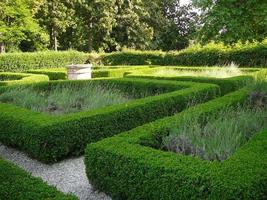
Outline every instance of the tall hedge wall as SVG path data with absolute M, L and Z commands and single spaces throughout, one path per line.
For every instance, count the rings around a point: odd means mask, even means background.
M 222 200 L 239 199 L 254 200 L 267 199 L 267 130 L 261 132 L 255 135 L 231 157 L 227 160 L 223 162 L 213 161 L 206 161 L 199 158 L 164 151 L 150 147 L 158 143 L 161 134 L 164 134 L 164 130 L 172 129 L 173 124 L 182 121 L 184 115 L 195 116 L 200 116 L 218 112 L 227 106 L 232 105 L 236 105 L 247 99 L 248 90 L 243 89 L 216 99 L 190 108 L 174 116 L 163 118 L 152 123 L 141 126 L 126 132 L 93 144 L 89 144 L 86 150 L 86 157 L 85 162 L 87 175 L 93 185 L 98 189 L 105 192 L 110 195 L 115 199 L 141 200 L 142 199 L 161 200 L 186 199 L 203 199 Z
M 226 65 L 232 62 L 240 66 L 249 67 L 267 67 L 267 45 L 264 44 L 254 46 L 245 48 L 228 48 L 218 47 L 208 48 L 210 47 L 202 48 L 191 48 L 178 52 L 171 52 L 149 51 L 130 51 L 116 52 L 108 54 L 101 54 L 101 60 L 103 64 L 108 65 L 160 65 L 165 66 L 170 65 L 175 66 L 179 65 L 188 66 L 203 66 Z
M 18 72 L 35 69 L 50 68 L 57 68 L 64 67 L 68 64 L 76 63 L 83 63 L 90 60 L 97 68 L 100 64 L 109 66 L 114 65 L 141 65 L 182 66 L 203 66 L 226 65 L 232 62 L 240 66 L 249 67 L 267 67 L 267 43 L 262 44 L 245 44 L 247 45 L 240 44 L 233 47 L 228 47 L 212 44 L 204 47 L 196 46 L 180 51 L 169 52 L 155 51 L 140 51 L 126 50 L 119 52 L 94 54 L 96 53 L 89 54 L 75 51 L 57 52 L 16 53 L 0 54 L 0 71 L 13 71 Z
M 142 79 L 110 79 L 108 80 L 95 80 L 92 82 L 102 84 L 109 83 L 114 84 L 122 90 L 127 91 L 134 91 L 138 94 L 142 91 L 149 91 L 153 94 L 158 94 L 159 90 L 161 95 L 151 96 L 131 101 L 126 104 L 115 105 L 91 111 L 86 111 L 60 116 L 52 116 L 42 113 L 38 113 L 9 104 L 4 103 L 0 103 L 0 141 L 7 145 L 15 146 L 27 152 L 33 157 L 45 162 L 54 162 L 71 155 L 79 155 L 83 153 L 85 148 L 88 143 L 95 142 L 107 137 L 117 134 L 143 124 L 165 116 L 171 115 L 184 109 L 192 99 L 196 97 L 201 102 L 214 98 L 219 95 L 219 87 L 212 84 L 200 84 L 188 82 L 150 80 Z M 51 81 L 46 83 L 37 84 L 33 87 L 45 88 L 55 84 L 75 84 L 77 87 L 82 84 L 85 84 L 89 81 L 74 81 L 70 82 L 66 81 L 55 82 Z
M 35 178 L 31 176 L 31 175 L 20 168 L 9 162 L 4 160 L 0 156 L 0 199 L 3 200 L 34 200 L 32 199 L 39 200 L 79 200 L 72 195 L 66 195 L 61 192 L 57 191 L 55 187 L 49 186 L 45 183 L 39 178 Z
M 80 63 L 85 63 L 88 58 L 88 54 L 87 54 L 80 52 L 73 51 L 59 52 L 48 51 L 46 52 L 24 53 L 12 53 L 0 54 L 0 72 L 20 72 L 32 69 L 49 68 L 53 68 L 66 67 L 67 64 Z

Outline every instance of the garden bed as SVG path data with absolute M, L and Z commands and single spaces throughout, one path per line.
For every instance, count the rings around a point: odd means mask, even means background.
M 222 95 L 223 94 L 228 94 L 226 93 L 232 92 L 244 86 L 249 82 L 253 80 L 253 75 L 260 72 L 260 69 L 242 69 L 240 70 L 244 72 L 243 75 L 225 78 L 205 77 L 199 76 L 181 76 L 178 74 L 183 74 L 184 72 L 188 75 L 191 73 L 191 75 L 197 74 L 200 71 L 206 70 L 207 68 L 208 67 L 158 67 L 160 68 L 146 69 L 140 70 L 133 72 L 129 72 L 125 74 L 125 77 L 132 78 L 142 78 L 151 79 L 166 80 L 187 81 L 203 83 L 211 83 L 220 86 Z M 215 70 L 219 68 L 209 68 L 210 69 L 214 71 Z M 162 70 L 165 73 L 161 73 Z M 170 73 L 173 72 L 174 71 L 175 73 Z M 216 73 L 219 74 L 221 73 Z
M 213 114 L 219 113 L 230 106 L 236 106 L 247 101 L 250 90 L 245 88 L 203 104 L 197 105 L 173 116 L 164 118 L 110 138 L 108 138 L 94 144 L 89 144 L 86 150 L 86 158 L 87 176 L 96 188 L 107 193 L 116 199 L 265 199 L 267 195 L 267 173 L 266 168 L 267 154 L 266 150 L 267 142 L 267 129 L 254 134 L 250 140 L 243 145 L 231 156 L 226 160 L 222 162 L 215 161 L 211 162 L 200 158 L 171 152 L 167 152 L 159 149 L 162 144 L 162 138 L 168 134 L 168 130 L 172 129 L 175 125 L 180 126 L 185 118 L 195 117 L 199 118 Z
M 89 82 L 86 84 L 82 85 L 79 87 L 72 85 L 74 84 L 60 85 L 53 85 L 50 87 L 45 87 L 39 88 L 34 86 L 20 87 L 7 89 L 7 90 L 0 94 L 0 102 L 5 103 L 13 104 L 33 111 L 40 112 L 44 112 L 53 115 L 60 115 L 83 111 L 90 111 L 112 105 L 120 104 L 129 102 L 135 98 L 134 94 L 128 93 L 121 91 L 113 84 L 107 84 L 103 85 L 99 84 L 94 84 L 94 82 Z M 145 97 L 150 94 L 145 91 L 138 95 Z
M 133 98 L 140 98 L 129 102 L 126 104 L 115 105 L 106 107 L 92 111 L 84 111 L 61 116 L 51 116 L 44 113 L 35 112 L 10 104 L 0 103 L 0 126 L 1 128 L 0 141 L 7 145 L 13 146 L 25 151 L 31 156 L 45 162 L 54 162 L 69 156 L 73 156 L 82 154 L 87 144 L 93 142 L 98 141 L 102 139 L 133 128 L 165 116 L 171 115 L 186 108 L 193 99 L 197 98 L 199 102 L 204 102 L 219 95 L 218 86 L 209 84 L 199 84 L 188 82 L 165 81 L 138 79 L 108 79 L 90 81 L 95 84 L 114 84 L 123 92 L 134 94 Z M 39 89 L 50 88 L 55 85 L 65 85 L 71 84 L 77 88 L 82 86 L 88 84 L 88 81 L 50 81 L 52 82 L 42 83 L 31 86 Z M 2 93 L 10 88 L 6 87 L 1 90 Z M 144 91 L 147 97 L 143 98 Z

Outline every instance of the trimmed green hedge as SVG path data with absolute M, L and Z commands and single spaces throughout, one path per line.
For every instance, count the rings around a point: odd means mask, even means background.
M 38 113 L 9 104 L 4 103 L 0 103 L 0 141 L 7 145 L 14 146 L 29 153 L 33 157 L 44 162 L 55 162 L 67 156 L 82 154 L 87 144 L 98 141 L 102 139 L 133 128 L 165 116 L 171 115 L 184 109 L 191 100 L 195 97 L 201 102 L 214 98 L 219 94 L 219 87 L 211 84 L 199 84 L 188 82 L 165 81 L 138 79 L 109 79 L 105 80 L 95 80 L 91 82 L 101 84 L 110 83 L 114 84 L 120 88 L 123 92 L 133 92 L 138 95 L 141 91 L 148 91 L 152 94 L 161 94 L 131 101 L 125 104 L 110 106 L 100 109 L 92 111 L 87 111 L 60 116 L 52 116 L 42 113 Z M 66 81 L 52 82 L 37 84 L 33 87 L 42 88 L 46 88 L 56 84 L 72 84 L 77 87 L 82 84 L 88 83 L 88 81 Z
M 66 65 L 75 63 L 84 63 L 86 62 L 88 58 L 88 54 L 87 54 L 80 52 L 73 51 L 59 52 L 48 51 L 46 52 L 24 53 L 12 53 L 0 54 L 0 72 L 20 72 L 32 69 L 53 68 L 67 67 L 66 66 Z
M 46 81 L 50 81 L 49 80 L 48 76 L 44 75 L 29 74 L 23 73 L 14 73 L 0 72 L 0 86 L 7 86 L 23 84 L 34 83 Z
M 29 70 L 25 71 L 25 73 L 38 74 L 43 74 L 48 76 L 49 78 L 49 80 L 66 80 L 67 78 L 67 69 L 65 68 L 56 68 L 46 69 L 47 68 L 43 69 Z
M 130 72 L 126 74 L 125 75 L 126 78 L 142 78 L 151 79 L 166 80 L 187 81 L 203 83 L 208 83 L 215 84 L 219 86 L 220 86 L 222 95 L 223 95 L 236 90 L 246 85 L 249 81 L 253 80 L 253 77 L 249 75 L 243 76 L 239 76 L 228 78 L 219 78 L 201 77 L 197 77 L 191 76 L 193 77 L 187 76 L 162 76 L 152 75 L 150 74 L 158 70 L 166 69 L 164 66 L 163 68 L 147 69 L 140 70 L 132 72 Z M 187 69 L 194 70 L 191 68 L 186 68 L 176 67 L 174 68 L 170 68 L 168 69 L 173 69 L 182 70 L 180 69 L 189 70 Z M 256 72 L 252 69 L 249 69 L 245 71 L 252 72 Z M 196 68 L 196 70 L 202 69 L 204 68 Z M 260 69 L 255 69 L 256 71 Z
M 57 191 L 55 187 L 49 186 L 45 183 L 39 178 L 35 178 L 31 176 L 31 175 L 20 168 L 11 163 L 4 160 L 0 157 L 0 199 L 7 200 L 34 200 L 32 199 L 39 200 L 77 200 L 79 199 L 71 195 L 66 195 L 61 192 Z
M 132 130 L 101 141 L 93 144 L 89 144 L 86 150 L 86 155 L 85 162 L 87 175 L 93 185 L 98 189 L 105 192 L 110 195 L 115 199 L 131 199 L 135 200 L 140 199 L 163 200 L 184 199 L 258 199 L 267 199 L 267 130 L 254 135 L 249 142 L 236 151 L 234 155 L 224 162 L 213 161 L 206 161 L 196 157 L 187 156 L 170 152 L 162 151 L 149 146 L 157 146 L 162 133 L 183 119 L 183 115 L 196 116 L 206 115 L 210 113 L 218 112 L 227 106 L 234 105 L 244 101 L 247 97 L 248 89 L 242 89 L 212 101 L 192 107 L 185 111 L 174 116 L 161 119 L 149 124 L 138 127 Z
M 149 69 L 151 67 L 147 66 L 143 66 L 125 67 L 120 66 L 118 67 L 109 67 L 97 68 L 97 70 L 92 69 L 92 78 L 98 78 L 109 77 L 122 78 L 127 73 L 134 72 L 137 70 Z M 50 69 L 46 69 L 28 70 L 24 72 L 26 73 L 39 74 L 43 74 L 48 76 L 50 80 L 66 80 L 67 78 L 67 69 L 65 68 L 52 68 Z
M 224 65 L 229 64 L 232 62 L 240 66 L 249 67 L 267 67 L 267 44 L 259 44 L 257 45 L 247 46 L 245 45 L 238 47 L 229 48 L 212 45 L 203 48 L 199 47 L 194 47 L 190 48 L 177 52 L 146 51 L 137 51 L 131 50 L 106 54 L 101 54 L 101 60 L 104 65 L 159 65 L 166 66 L 170 65 L 175 66 L 179 65 L 188 66 L 207 66 Z

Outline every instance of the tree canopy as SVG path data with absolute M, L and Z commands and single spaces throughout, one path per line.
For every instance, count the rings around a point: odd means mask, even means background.
M 203 42 L 207 42 L 211 40 L 217 41 L 221 41 L 227 44 L 231 44 L 240 41 L 244 42 L 249 41 L 261 41 L 267 37 L 267 1 L 261 0 L 245 0 L 247 1 L 239 0 L 193 0 L 195 6 L 201 9 L 202 12 L 201 19 L 202 26 L 198 34 L 199 36 L 199 40 Z
M 2 50 L 6 47 L 10 51 L 13 47 L 25 51 L 33 51 L 47 48 L 56 50 L 75 49 L 83 51 L 104 51 L 109 52 L 119 50 L 123 48 L 161 50 L 179 50 L 187 47 L 191 40 L 197 42 L 207 43 L 211 41 L 218 41 L 227 44 L 231 44 L 240 41 L 244 42 L 249 41 L 260 41 L 266 38 L 267 30 L 267 2 L 260 0 L 249 0 L 245 1 L 237 0 L 193 0 L 193 5 L 190 4 L 181 6 L 180 0 L 41 0 L 37 1 L 33 0 L 2 0 L 0 3 L 0 46 Z

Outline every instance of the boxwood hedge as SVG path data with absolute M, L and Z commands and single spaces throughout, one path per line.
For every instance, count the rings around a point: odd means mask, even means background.
M 45 81 L 49 81 L 49 80 L 48 76 L 44 75 L 29 74 L 23 73 L 16 73 L 0 72 L 0 86 L 8 86 L 22 84 L 35 83 Z
M 14 146 L 29 153 L 33 157 L 45 162 L 54 162 L 71 155 L 80 155 L 84 150 L 87 144 L 133 128 L 154 120 L 176 113 L 184 109 L 192 98 L 197 98 L 200 103 L 216 97 L 219 93 L 219 87 L 212 84 L 199 84 L 188 82 L 165 81 L 138 79 L 108 79 L 106 80 L 95 80 L 91 82 L 100 84 L 111 83 L 115 84 L 123 91 L 128 92 L 133 91 L 137 94 L 143 91 L 150 91 L 151 94 L 163 93 L 164 94 L 133 100 L 126 104 L 116 105 L 92 111 L 87 111 L 60 116 L 52 116 L 42 113 L 38 113 L 9 104 L 4 103 L 0 103 L 0 141 L 7 145 Z M 56 84 L 72 84 L 78 87 L 82 84 L 88 83 L 88 81 L 52 81 L 45 83 L 36 84 L 35 87 L 46 88 Z
M 24 72 L 26 73 L 37 74 L 43 74 L 48 76 L 49 78 L 49 80 L 66 80 L 67 78 L 67 69 L 65 68 L 45 68 L 43 69 L 28 70 Z
M 94 78 L 113 77 L 120 78 L 124 76 L 124 74 L 128 72 L 129 71 L 133 71 L 151 68 L 148 66 L 142 66 L 126 67 L 119 66 L 121 67 L 110 67 L 96 68 L 98 69 L 93 68 L 92 73 L 92 77 Z M 41 69 L 29 70 L 25 71 L 26 73 L 39 74 L 44 74 L 48 76 L 50 80 L 66 80 L 67 78 L 67 69 L 65 68 L 51 68 L 49 69 Z
M 166 200 L 181 199 L 267 199 L 267 130 L 261 132 L 255 135 L 231 157 L 227 160 L 223 162 L 213 161 L 206 161 L 196 157 L 187 156 L 170 152 L 166 152 L 152 147 L 157 145 L 159 139 L 167 128 L 168 129 L 181 120 L 183 115 L 196 116 L 205 115 L 216 112 L 230 105 L 235 105 L 247 99 L 248 89 L 242 89 L 237 91 L 203 104 L 200 104 L 174 116 L 163 118 L 152 123 L 141 126 L 129 131 L 101 141 L 93 144 L 89 144 L 86 150 L 86 155 L 85 162 L 87 175 L 93 185 L 99 190 L 104 191 L 115 199 L 152 199 L 150 200 L 162 199 Z
M 87 54 L 80 52 L 73 51 L 57 52 L 51 51 L 47 51 L 45 52 L 23 53 L 11 53 L 1 54 L 0 57 L 0 72 L 20 72 L 32 69 L 51 68 L 67 67 L 66 66 L 66 65 L 76 63 L 74 64 L 78 64 L 85 63 L 88 58 L 88 54 Z
M 49 186 L 45 183 L 39 178 L 35 178 L 31 176 L 31 175 L 20 168 L 9 162 L 4 160 L 0 156 L 0 199 L 7 200 L 30 200 L 34 199 L 43 200 L 77 200 L 79 199 L 71 195 L 66 195 L 58 191 L 57 191 L 55 187 Z
M 105 65 L 150 65 L 175 66 L 179 65 L 188 66 L 205 66 L 226 65 L 232 62 L 240 66 L 247 67 L 267 67 L 267 47 L 266 43 L 264 44 L 241 45 L 234 47 L 224 47 L 217 45 L 212 45 L 212 44 L 202 47 L 194 46 L 181 51 L 168 52 L 154 51 L 141 51 L 127 50 L 120 52 L 116 52 L 104 54 L 100 55 L 102 63 Z

